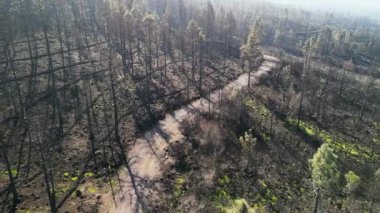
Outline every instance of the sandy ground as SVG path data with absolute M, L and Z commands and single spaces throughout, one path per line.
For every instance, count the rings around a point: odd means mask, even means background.
M 167 151 L 173 144 L 181 141 L 184 137 L 180 129 L 181 122 L 188 118 L 195 116 L 198 112 L 203 111 L 207 112 L 209 109 L 209 100 L 202 98 L 192 102 L 192 103 L 166 115 L 166 117 L 162 120 L 152 129 L 144 134 L 144 137 L 138 139 L 133 146 L 126 152 L 130 163 L 131 175 L 124 166 L 118 171 L 121 179 L 121 189 L 118 193 L 114 202 L 110 193 L 102 196 L 102 204 L 99 212 L 115 212 L 119 213 L 142 212 L 148 204 L 150 197 L 163 196 L 163 190 L 157 182 L 168 170 L 175 161 L 172 157 L 167 155 Z M 234 81 L 230 83 L 222 89 L 215 91 L 209 96 L 211 101 L 210 106 L 211 110 L 222 94 L 224 96 L 234 91 L 239 91 L 248 84 L 248 74 L 246 73 L 241 75 Z M 257 83 L 259 79 L 267 75 L 276 65 L 279 59 L 265 54 L 265 60 L 259 69 L 251 75 L 251 84 Z

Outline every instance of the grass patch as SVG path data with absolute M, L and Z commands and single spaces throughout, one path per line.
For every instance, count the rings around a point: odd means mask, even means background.
M 95 174 L 91 172 L 87 172 L 83 175 L 87 178 L 90 178 L 94 176 Z
M 63 176 L 63 180 L 68 181 L 69 181 L 70 177 L 70 176 L 69 172 L 64 172 Z
M 250 206 L 244 198 L 235 198 L 230 194 L 229 187 L 230 182 L 231 184 L 231 179 L 227 176 L 229 175 L 225 175 L 223 176 L 217 180 L 217 187 L 214 196 L 214 202 L 216 203 L 216 207 L 221 211 L 219 212 L 228 213 L 237 213 L 246 212 L 250 213 L 257 212 L 263 212 L 260 210 L 264 210 L 265 206 L 265 201 L 261 202 L 260 202 L 252 207 Z M 266 185 L 264 181 L 262 181 L 259 183 Z
M 253 212 L 257 213 L 262 212 L 268 212 L 267 210 L 269 206 L 273 206 L 277 204 L 279 198 L 271 191 L 268 183 L 264 180 L 257 180 L 257 182 L 260 186 L 259 187 L 264 193 L 256 192 L 258 193 L 247 193 L 248 197 L 236 197 L 234 191 L 235 187 L 233 182 L 235 179 L 229 177 L 233 176 L 223 175 L 217 181 L 216 189 L 213 196 L 213 202 L 218 212 L 230 213 Z
M 264 206 L 269 204 L 274 205 L 275 205 L 278 199 L 278 197 L 273 194 L 269 188 L 269 187 L 265 182 L 264 180 L 260 180 L 259 182 L 264 189 L 266 190 L 265 193 L 264 197 L 262 198 L 258 204 L 260 206 Z
M 380 139 L 378 138 L 373 138 L 373 143 L 378 144 L 376 145 L 380 145 Z
M 66 172 L 63 173 L 62 178 L 65 181 L 74 181 L 72 182 L 78 181 L 80 172 L 79 170 L 76 170 L 74 173 Z M 95 176 L 96 175 L 92 172 L 86 172 L 84 175 L 85 178 L 90 178 Z
M 3 178 L 8 178 L 8 173 L 9 175 L 8 170 L 2 170 L 4 171 L 0 171 L 0 177 Z M 17 170 L 16 168 L 12 168 L 11 171 L 11 173 L 13 177 L 17 176 L 18 172 L 17 174 Z
M 111 186 L 109 186 L 109 182 L 107 181 L 108 184 L 106 185 L 110 187 L 112 186 L 113 189 L 116 189 L 118 187 L 119 183 L 117 179 L 118 178 L 111 178 L 110 182 Z
M 298 126 L 300 130 L 301 130 L 309 136 L 315 136 L 316 134 L 316 129 L 311 125 L 303 121 L 299 121 L 299 126 Z M 288 118 L 287 120 L 286 120 L 289 125 L 297 127 L 298 121 L 295 119 Z
M 180 176 L 176 177 L 176 178 L 174 182 L 174 196 L 177 198 L 181 196 L 182 194 L 183 196 L 184 191 L 185 183 L 186 185 L 186 180 L 184 176 Z
M 185 176 L 177 176 L 174 180 L 172 184 L 172 190 L 173 190 L 170 204 L 171 208 L 175 209 L 178 207 L 180 199 L 184 194 L 185 192 L 186 180 Z M 183 211 L 179 211 L 177 212 L 181 212 Z M 178 208 L 177 210 L 179 210 Z
M 64 172 L 62 177 L 64 178 L 61 178 L 65 181 L 74 181 L 74 182 L 78 180 L 78 177 L 75 175 L 73 175 L 68 172 Z
M 375 153 L 374 151 L 367 147 L 358 144 L 348 143 L 347 141 L 337 134 L 334 135 L 324 130 L 318 131 L 316 127 L 312 124 L 300 120 L 299 124 L 299 128 L 302 132 L 308 136 L 317 138 L 321 140 L 322 142 L 330 144 L 335 151 L 343 153 L 343 154 L 352 158 L 360 162 L 363 160 L 380 160 L 380 156 Z M 285 121 L 292 126 L 297 127 L 297 120 L 289 118 Z
M 376 122 L 373 122 L 373 125 L 375 129 L 376 130 L 380 131 L 380 123 Z
M 15 211 L 17 212 L 15 213 L 36 213 L 41 211 L 38 210 L 33 210 L 35 211 L 28 209 L 20 209 Z
M 248 97 L 243 100 L 244 105 L 252 110 L 256 111 L 260 116 L 265 118 L 269 117 L 270 113 L 270 110 L 263 104 L 259 103 L 253 99 L 252 99 Z
M 218 179 L 218 184 L 224 187 L 226 187 L 230 182 L 231 181 L 229 177 L 227 176 L 229 175 L 224 175 L 223 177 Z
M 92 186 L 89 187 L 85 190 L 89 193 L 94 194 L 98 192 L 97 188 L 96 188 Z
M 55 188 L 56 192 L 56 195 L 59 197 L 64 195 L 70 188 L 71 184 L 69 183 L 57 183 L 55 187 L 57 188 Z
M 217 180 L 217 185 L 216 190 L 214 195 L 214 199 L 213 199 L 219 209 L 222 210 L 229 207 L 233 204 L 233 199 L 228 189 L 228 186 L 231 180 L 230 179 L 228 176 L 229 175 L 225 175 L 223 176 Z
M 221 212 L 226 213 L 241 213 L 243 212 L 248 213 L 252 213 L 256 212 L 256 210 L 248 205 L 246 200 L 244 199 L 236 199 L 231 202 L 231 205 L 224 207 L 221 208 Z

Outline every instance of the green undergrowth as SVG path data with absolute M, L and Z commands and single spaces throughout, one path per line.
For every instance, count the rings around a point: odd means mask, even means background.
M 8 178 L 8 170 L 4 170 L 0 171 L 0 179 L 7 178 Z M 11 173 L 13 177 L 17 176 L 17 170 L 16 168 L 12 168 L 11 171 Z
M 244 105 L 254 114 L 256 118 L 257 116 L 263 125 L 270 117 L 272 112 L 262 103 L 251 98 L 247 97 L 243 100 Z M 265 143 L 269 143 L 271 141 L 271 137 L 269 133 L 264 131 L 264 129 L 263 128 L 260 132 L 261 135 L 263 140 Z
M 57 184 L 56 190 L 58 196 L 65 194 L 70 188 L 72 184 L 78 181 L 79 181 L 80 170 L 77 170 L 73 172 L 64 172 L 62 175 L 62 179 L 61 177 L 62 182 Z M 85 172 L 84 177 L 86 179 L 94 177 L 95 175 L 93 172 L 89 171 L 87 172 Z M 89 187 L 86 191 L 89 193 L 93 194 L 97 192 L 98 190 L 93 187 Z
M 333 134 L 328 132 L 324 130 L 318 130 L 313 124 L 303 121 L 299 121 L 299 128 L 302 132 L 308 136 L 313 137 L 320 140 L 325 143 L 328 143 L 334 150 L 343 154 L 359 162 L 364 163 L 365 160 L 376 160 L 374 161 L 380 160 L 380 156 L 371 149 L 365 146 L 357 144 L 350 143 L 337 133 L 338 134 Z M 297 127 L 297 120 L 289 118 L 285 121 L 292 126 Z
M 77 170 L 73 172 L 63 172 L 61 182 L 57 183 L 56 189 L 57 195 L 58 197 L 63 195 L 71 189 L 72 184 L 78 181 L 79 181 L 80 170 Z M 100 191 L 96 188 L 91 185 L 82 190 L 90 194 L 94 194 L 99 192 Z M 95 177 L 94 173 L 90 171 L 88 171 L 84 173 L 84 179 L 89 179 Z M 117 181 L 112 179 L 111 183 L 115 188 L 117 184 Z M 98 179 L 94 179 L 95 181 L 99 181 Z
M 16 210 L 16 213 L 37 213 L 44 212 L 48 212 L 48 209 L 43 207 L 38 207 L 40 208 L 26 209 L 20 209 Z
M 70 190 L 71 184 L 67 182 L 64 182 L 56 184 L 55 188 L 56 196 L 60 197 L 64 195 Z
M 253 205 L 249 205 L 246 199 L 242 198 L 237 198 L 231 195 L 230 186 L 231 180 L 228 175 L 224 175 L 218 179 L 217 183 L 217 187 L 214 195 L 213 200 L 217 207 L 221 212 L 228 213 L 252 212 L 266 212 L 266 206 L 270 205 L 270 204 L 274 205 L 277 201 L 277 197 L 273 195 L 268 187 L 263 180 L 259 183 L 265 188 L 266 192 L 264 196 L 258 193 L 257 194 L 257 200 Z
M 229 206 L 223 207 L 221 208 L 221 212 L 226 213 L 243 213 L 241 212 L 248 213 L 253 213 L 257 212 L 255 209 L 250 207 L 247 203 L 245 199 L 234 199 Z
M 87 188 L 86 191 L 91 194 L 94 194 L 98 192 L 98 189 L 95 187 L 91 186 Z
M 172 195 L 170 203 L 171 208 L 176 209 L 179 211 L 177 211 L 175 212 L 183 212 L 179 210 L 179 206 L 181 197 L 185 194 L 186 190 L 186 184 L 187 182 L 185 176 L 181 175 L 180 175 L 176 177 L 172 183 Z
M 373 143 L 377 144 L 375 145 L 380 145 L 380 138 L 373 137 L 375 138 L 371 139 L 373 140 Z
M 214 199 L 218 205 L 219 203 L 220 207 L 223 207 L 225 205 L 230 203 L 231 200 L 232 202 L 232 198 L 229 192 L 228 187 L 229 184 L 231 180 L 230 179 L 228 176 L 229 175 L 224 175 L 224 176 L 218 179 L 217 184 L 216 193 L 215 191 Z
M 77 181 L 78 179 L 79 171 L 75 171 L 74 173 L 66 172 L 63 173 L 63 178 L 61 178 L 65 181 Z
M 275 205 L 277 203 L 278 197 L 273 194 L 273 193 L 263 179 L 260 183 L 265 190 L 265 194 L 264 196 L 259 203 L 261 206 L 266 205 Z
M 243 101 L 244 105 L 250 109 L 258 113 L 261 117 L 266 118 L 268 118 L 270 114 L 270 110 L 263 104 L 258 102 L 255 100 L 248 97 L 246 97 Z
M 375 130 L 380 131 L 380 123 L 376 122 L 373 122 L 373 123 Z
M 174 192 L 174 197 L 177 198 L 178 198 L 184 194 L 185 190 L 186 180 L 184 176 L 179 176 L 175 178 L 174 185 L 174 190 L 173 194 Z
M 64 172 L 62 176 L 62 179 L 65 181 L 71 181 L 75 182 L 78 181 L 79 176 L 80 172 L 81 171 L 77 170 L 76 171 L 71 173 L 69 172 Z M 85 172 L 84 176 L 85 178 L 89 178 L 94 177 L 95 174 L 93 172 L 89 171 L 90 172 Z
M 376 132 L 377 130 L 377 134 L 372 138 L 373 143 L 377 145 L 380 145 L 380 123 L 376 122 L 373 122 L 373 127 Z

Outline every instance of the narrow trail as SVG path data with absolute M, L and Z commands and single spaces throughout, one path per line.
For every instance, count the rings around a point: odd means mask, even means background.
M 169 113 L 153 128 L 145 133 L 144 137 L 137 139 L 133 147 L 130 148 L 127 155 L 130 160 L 129 163 L 132 173 L 130 174 L 126 168 L 122 167 L 119 171 L 121 182 L 121 190 L 116 196 L 116 207 L 112 199 L 112 195 L 103 195 L 100 212 L 113 212 L 122 213 L 143 212 L 144 206 L 147 206 L 149 198 L 163 196 L 159 193 L 163 191 L 158 182 L 158 181 L 170 168 L 175 162 L 174 158 L 166 154 L 171 145 L 181 141 L 184 137 L 180 129 L 181 123 L 186 119 L 196 115 L 199 111 L 207 112 L 209 109 L 209 101 L 203 98 L 200 98 L 185 106 L 171 113 Z M 248 74 L 244 73 L 220 90 L 215 91 L 209 95 L 211 102 L 211 111 L 215 103 L 217 103 L 221 94 L 225 95 L 234 91 L 238 91 L 248 84 Z M 261 78 L 269 73 L 276 65 L 279 59 L 265 54 L 264 61 L 255 73 L 251 74 L 251 84 L 257 83 Z M 131 175 L 136 183 L 137 189 L 134 188 L 131 179 Z

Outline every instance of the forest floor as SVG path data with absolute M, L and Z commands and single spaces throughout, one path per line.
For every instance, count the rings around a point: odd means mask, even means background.
M 223 97 L 234 92 L 239 92 L 242 88 L 248 84 L 248 74 L 246 73 L 241 75 L 234 81 L 222 88 L 211 93 L 208 98 L 201 98 L 194 101 L 190 104 L 182 107 L 174 112 L 168 114 L 154 127 L 150 130 L 144 133 L 144 137 L 137 139 L 133 146 L 126 152 L 129 159 L 129 168 L 123 167 L 119 169 L 119 176 L 121 180 L 121 189 L 116 198 L 116 202 L 113 202 L 113 198 L 111 193 L 102 196 L 100 212 L 139 212 L 144 208 L 149 207 L 153 200 L 164 200 L 165 195 L 162 178 L 166 172 L 171 170 L 176 160 L 174 154 L 170 154 L 176 152 L 190 149 L 189 144 L 182 143 L 184 139 L 184 135 L 181 130 L 181 124 L 184 120 L 195 116 L 202 112 L 206 112 L 212 109 L 217 102 Z M 276 65 L 278 59 L 268 55 L 265 55 L 263 64 L 259 68 L 251 77 L 251 84 L 254 84 L 267 75 Z

